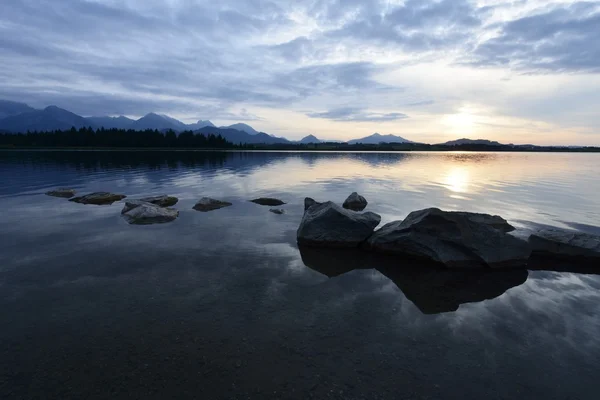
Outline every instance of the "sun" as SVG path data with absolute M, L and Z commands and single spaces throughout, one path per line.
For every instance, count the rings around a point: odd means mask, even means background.
M 443 120 L 444 124 L 448 126 L 455 131 L 472 132 L 475 126 L 475 119 L 473 115 L 467 112 L 461 112 L 454 114 L 446 115 Z

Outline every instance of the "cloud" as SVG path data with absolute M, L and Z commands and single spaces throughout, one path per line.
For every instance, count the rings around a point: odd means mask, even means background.
M 339 28 L 328 33 L 328 36 L 339 40 L 352 39 L 358 41 L 373 41 L 380 44 L 398 46 L 412 52 L 423 52 L 462 44 L 472 36 L 472 30 L 482 24 L 477 14 L 476 9 L 470 2 L 463 0 L 446 0 L 425 2 L 418 0 L 408 0 L 402 5 L 382 13 L 380 9 L 374 9 L 372 13 L 362 15 L 358 18 L 351 20 Z
M 566 6 L 543 10 L 538 13 L 507 22 L 501 25 L 498 35 L 480 44 L 474 51 L 470 64 L 476 66 L 505 66 L 530 72 L 600 72 L 600 3 L 579 2 Z
M 341 108 L 332 110 L 325 112 L 308 113 L 307 115 L 311 118 L 317 118 L 328 119 L 336 121 L 370 122 L 379 122 L 400 120 L 408 118 L 407 114 L 399 113 L 380 113 L 370 112 L 363 109 L 347 107 L 349 108 Z
M 0 92 L 4 98 L 42 107 L 55 104 L 83 115 L 120 114 L 139 116 L 152 111 L 190 120 L 201 118 L 228 120 L 260 119 L 260 129 L 269 132 L 296 132 L 302 136 L 306 122 L 320 136 L 343 139 L 363 135 L 359 125 L 335 124 L 346 121 L 380 121 L 393 132 L 442 132 L 444 114 L 470 105 L 497 114 L 498 118 L 515 118 L 532 123 L 559 121 L 565 126 L 552 125 L 549 129 L 600 129 L 596 110 L 600 104 L 597 75 L 600 71 L 600 3 L 565 0 L 536 0 L 503 2 L 499 0 L 316 0 L 293 2 L 282 0 L 172 0 L 2 0 L 0 10 Z M 548 88 L 541 97 L 538 76 L 561 76 L 556 87 Z M 396 126 L 406 115 L 390 111 L 391 107 L 414 107 L 410 120 Z M 458 67 L 463 75 L 478 79 L 463 79 L 455 74 Z M 553 105 L 565 104 L 569 103 L 557 114 Z M 578 77 L 569 74 L 587 74 L 583 84 Z M 486 136 L 487 130 L 472 133 Z M 514 138 L 495 138 L 510 142 Z

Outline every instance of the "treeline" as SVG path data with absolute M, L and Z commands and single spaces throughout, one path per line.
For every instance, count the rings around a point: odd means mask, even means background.
M 247 145 L 245 148 L 255 150 L 264 150 L 329 151 L 389 152 L 400 151 L 404 152 L 415 151 L 443 152 L 456 151 L 481 152 L 600 152 L 600 147 L 561 147 L 539 146 L 494 145 L 480 144 L 466 144 L 456 145 L 409 143 L 353 144 L 341 143 L 319 143 L 317 144 L 295 144 Z
M 135 131 L 136 130 L 113 129 L 74 128 L 64 131 L 38 132 L 30 132 L 23 134 L 16 134 L 6 133 L 0 134 L 0 146 L 7 147 L 94 147 L 117 148 L 205 148 L 220 149 L 243 148 L 244 146 L 236 145 L 228 141 L 220 135 L 211 135 L 195 134 L 191 131 L 182 132 L 178 134 L 171 130 L 164 133 L 157 130 Z

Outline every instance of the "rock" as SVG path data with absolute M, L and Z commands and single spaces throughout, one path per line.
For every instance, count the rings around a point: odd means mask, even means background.
M 278 206 L 286 204 L 286 203 L 278 199 L 270 198 L 257 198 L 259 199 L 249 200 L 252 202 L 260 205 L 267 206 Z
M 146 204 L 148 203 L 140 200 L 135 200 L 131 199 L 133 200 L 127 200 L 125 203 L 124 207 L 121 212 L 121 214 L 124 214 L 133 209 L 141 205 Z
M 203 197 L 196 203 L 193 209 L 198 211 L 205 212 L 211 211 L 219 209 L 226 207 L 232 206 L 232 203 L 222 201 L 206 197 Z
M 331 202 L 327 202 L 322 204 L 311 206 L 305 213 L 297 232 L 297 239 L 299 244 L 309 246 L 330 247 L 334 248 L 339 247 L 357 247 L 363 242 L 372 234 L 375 227 L 380 223 L 381 219 L 379 215 L 370 212 L 362 214 L 349 211 Z
M 269 211 L 275 214 L 282 215 L 285 213 L 285 210 L 281 209 L 270 209 Z
M 304 201 L 304 210 L 305 212 L 311 207 L 314 205 L 320 205 L 323 203 L 318 202 L 311 198 L 307 197 Z
M 344 201 L 343 206 L 345 209 L 349 209 L 355 211 L 363 211 L 366 207 L 368 204 L 367 200 L 356 192 L 354 192 Z
M 73 189 L 64 188 L 60 188 L 52 191 L 46 192 L 46 195 L 55 197 L 66 198 L 71 198 L 76 195 L 76 191 Z
M 434 208 L 412 212 L 404 221 L 393 222 L 384 226 L 369 238 L 368 246 L 373 250 L 385 253 L 397 254 L 440 263 L 451 268 L 496 267 L 524 267 L 531 253 L 531 249 L 528 243 L 507 233 L 513 229 L 505 220 L 497 216 L 464 212 L 447 212 Z
M 600 260 L 600 236 L 593 235 L 574 231 L 555 229 L 543 229 L 531 235 L 529 239 L 533 251 L 536 255 L 549 256 L 553 256 L 563 258 L 576 258 Z
M 127 196 L 119 194 L 115 194 L 107 192 L 96 192 L 87 195 L 70 199 L 69 201 L 75 202 L 83 204 L 102 205 L 109 205 L 121 200 L 127 197 Z
M 131 224 L 144 225 L 163 223 L 174 221 L 178 217 L 179 213 L 176 209 L 162 207 L 151 203 L 133 200 L 135 201 L 127 201 L 122 212 L 123 217 Z
M 140 199 L 140 201 L 145 202 L 151 203 L 157 205 L 161 207 L 169 207 L 174 205 L 178 203 L 178 198 L 170 196 L 165 195 L 162 195 L 158 196 L 148 197 Z

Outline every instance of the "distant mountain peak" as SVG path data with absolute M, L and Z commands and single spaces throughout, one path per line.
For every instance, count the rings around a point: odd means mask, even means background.
M 488 145 L 502 145 L 499 142 L 486 139 L 476 139 L 462 138 L 460 139 L 454 140 L 443 143 L 445 145 L 452 146 L 469 144 Z
M 233 129 L 245 132 L 249 134 L 254 135 L 258 134 L 259 132 L 249 125 L 244 123 L 238 123 L 228 126 L 220 127 L 226 129 Z
M 317 143 L 321 143 L 322 141 L 315 136 L 311 134 L 306 136 L 299 141 L 299 143 L 304 144 Z
M 393 143 L 413 143 L 413 142 L 402 137 L 394 135 L 389 134 L 385 135 L 379 133 L 375 133 L 371 135 L 363 138 L 351 140 L 346 143 L 351 144 L 360 144 L 358 143 L 367 144 Z

